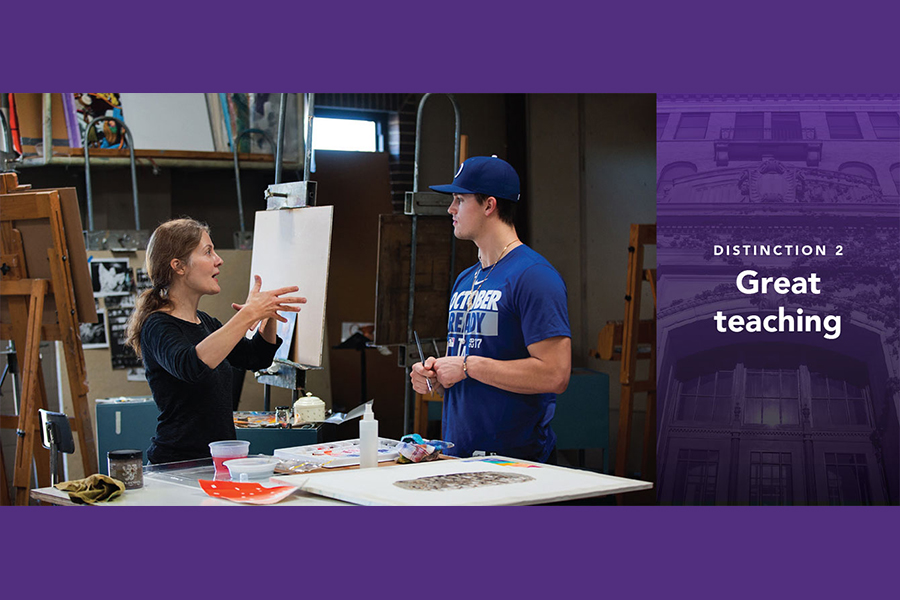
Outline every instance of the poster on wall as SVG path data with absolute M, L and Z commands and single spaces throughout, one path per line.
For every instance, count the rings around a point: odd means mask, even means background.
M 126 333 L 127 321 L 134 309 L 134 295 L 105 298 L 107 316 L 109 331 L 109 344 L 112 369 L 134 369 L 143 367 L 142 361 L 138 359 L 134 352 L 126 343 Z
M 98 321 L 95 323 L 82 323 L 79 325 L 82 344 L 83 349 L 91 349 L 108 348 L 109 344 L 106 323 L 106 315 L 104 310 L 97 310 Z
M 898 411 L 898 315 L 900 311 L 900 184 L 897 161 L 900 151 L 900 95 L 806 95 L 735 96 L 713 95 L 658 95 L 658 326 L 657 489 L 661 505 L 879 505 L 900 503 Z
M 122 296 L 131 294 L 133 286 L 133 279 L 132 270 L 127 259 L 93 259 L 89 261 L 94 298 L 110 296 Z

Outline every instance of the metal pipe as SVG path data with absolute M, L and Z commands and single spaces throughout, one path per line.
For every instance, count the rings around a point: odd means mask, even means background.
M 42 153 L 45 164 L 49 164 L 52 159 L 52 95 L 49 93 L 42 93 Z
M 413 344 L 413 331 L 415 295 L 417 247 L 417 215 L 413 213 L 411 229 L 411 244 L 407 331 L 407 345 Z M 417 111 L 413 191 L 418 193 L 419 165 L 421 138 L 421 128 L 423 117 L 423 109 L 426 102 L 433 94 L 427 93 L 421 98 Z M 460 115 L 458 106 L 452 94 L 446 94 L 454 110 L 455 124 L 454 160 L 453 174 L 458 169 L 460 145 Z M 409 434 L 409 416 L 412 392 L 411 382 L 409 378 L 411 365 L 406 364 L 406 386 L 404 400 L 404 434 Z M 455 238 L 451 235 L 451 288 L 452 282 L 453 257 L 455 253 Z
M 261 135 L 274 149 L 275 145 L 270 136 L 265 131 L 254 128 L 250 129 L 245 129 L 239 132 L 236 138 L 232 135 L 232 143 L 234 167 L 236 182 L 238 207 L 240 227 L 241 232 L 245 232 L 245 226 L 240 177 L 240 171 L 238 155 L 238 147 L 242 138 L 248 135 L 253 134 Z M 277 172 L 277 163 L 276 161 L 276 174 Z
M 420 151 L 421 135 L 420 137 L 423 111 L 424 106 L 428 98 L 434 94 L 426 93 L 420 101 L 417 112 L 416 133 L 415 151 L 414 160 L 414 173 L 413 192 L 419 191 L 418 186 L 418 170 Z M 454 161 L 453 173 L 455 174 L 459 166 L 460 142 L 460 114 L 458 105 L 452 94 L 445 94 L 450 101 L 454 110 L 455 126 Z
M 0 111 L 0 124 L 2 124 L 4 144 L 4 150 L 8 152 L 15 152 L 11 134 L 11 129 L 4 112 Z
M 156 166 L 170 168 L 232 169 L 233 165 L 221 159 L 185 159 L 136 157 L 136 161 L 140 164 L 144 161 L 152 161 Z M 129 165 L 128 158 L 95 156 L 92 160 L 95 162 L 94 166 L 107 167 Z M 62 165 L 83 165 L 83 158 L 78 156 L 54 156 L 51 163 Z M 272 169 L 272 161 L 265 161 L 245 161 L 242 165 L 241 169 Z M 24 158 L 19 165 L 23 168 L 46 166 L 42 158 Z M 288 169 L 300 170 L 301 162 L 285 163 L 284 167 Z
M 287 102 L 289 94 L 283 93 L 280 96 L 279 116 L 278 125 L 275 164 L 275 184 L 281 183 L 283 149 Z
M 307 131 L 304 143 L 305 156 L 304 165 L 304 181 L 309 181 L 311 169 L 312 153 L 312 145 L 315 93 L 307 93 L 304 111 L 306 115 Z
M 115 117 L 109 116 L 99 116 L 90 121 L 83 134 L 84 163 L 85 169 L 88 218 L 88 231 L 94 231 L 92 193 L 90 169 L 90 157 L 88 140 L 88 136 L 94 124 L 100 121 L 111 120 L 115 122 L 122 128 L 129 151 L 132 180 L 133 201 L 135 218 L 135 229 L 140 230 L 139 206 L 138 199 L 136 168 L 132 135 L 126 124 L 121 120 Z

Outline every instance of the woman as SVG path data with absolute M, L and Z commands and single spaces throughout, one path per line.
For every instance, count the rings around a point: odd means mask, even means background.
M 215 252 L 207 226 L 192 219 L 184 218 L 166 222 L 158 227 L 147 245 L 146 266 L 153 288 L 140 296 L 128 323 L 127 342 L 143 360 L 147 379 L 160 412 L 155 436 L 147 453 L 151 464 L 209 457 L 209 442 L 236 438 L 232 415 L 232 367 L 259 370 L 270 366 L 280 341 L 276 334 L 277 321 L 287 321 L 277 311 L 298 312 L 305 298 L 284 295 L 299 291 L 296 286 L 261 292 L 261 279 L 258 275 L 245 303 L 231 305 L 238 312 L 225 324 L 197 309 L 200 297 L 221 292 L 217 278 L 223 261 Z M 259 322 L 260 326 L 253 339 L 247 339 L 244 334 Z

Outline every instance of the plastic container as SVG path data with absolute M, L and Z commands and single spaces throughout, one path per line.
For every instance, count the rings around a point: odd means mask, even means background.
M 366 404 L 365 411 L 359 425 L 360 455 L 360 468 L 366 468 L 377 467 L 378 463 L 378 422 L 374 417 L 374 413 L 372 409 L 372 402 Z
M 215 470 L 220 473 L 227 473 L 228 471 L 223 463 L 228 459 L 247 458 L 249 451 L 250 442 L 245 440 L 227 440 L 209 443 L 210 451 L 215 466 Z
M 298 399 L 293 405 L 293 424 L 297 425 L 302 423 L 324 421 L 325 417 L 325 404 L 320 398 L 313 396 L 309 391 L 306 396 Z
M 143 451 L 134 449 L 108 451 L 108 468 L 109 476 L 124 483 L 126 490 L 131 489 L 139 489 L 143 487 L 143 469 L 142 465 L 143 457 Z
M 234 481 L 241 481 L 248 479 L 260 478 L 272 475 L 275 467 L 278 462 L 275 458 L 261 457 L 254 457 L 226 460 L 224 463 Z

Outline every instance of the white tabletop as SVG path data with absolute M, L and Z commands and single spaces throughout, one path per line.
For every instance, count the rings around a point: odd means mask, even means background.
M 199 487 L 167 480 L 163 477 L 152 473 L 145 473 L 143 487 L 135 490 L 127 490 L 121 495 L 108 502 L 100 502 L 95 506 L 240 506 L 245 504 L 220 499 L 209 496 Z M 300 491 L 299 490 L 273 506 L 348 506 L 348 503 Z M 30 497 L 43 502 L 60 505 L 74 505 L 67 493 L 52 487 L 33 489 Z M 254 480 L 267 488 L 283 484 L 263 480 Z
M 298 490 L 274 506 L 347 506 L 352 504 L 375 505 L 513 505 L 549 503 L 615 494 L 653 488 L 651 483 L 562 467 L 492 456 L 487 458 L 436 461 L 411 465 L 382 465 L 376 469 L 322 469 L 302 475 L 280 475 L 252 480 L 266 487 L 293 485 Z M 128 490 L 110 502 L 100 502 L 97 506 L 237 506 L 245 504 L 208 496 L 199 485 L 198 479 L 214 479 L 214 472 L 209 458 L 205 463 L 176 463 L 148 468 L 143 475 L 144 484 L 141 489 Z M 440 475 L 477 472 L 512 473 L 526 475 L 531 481 L 523 484 L 494 486 L 439 492 L 419 492 L 403 490 L 395 485 L 397 481 Z M 32 490 L 31 498 L 51 504 L 74 505 L 66 493 L 51 487 Z

